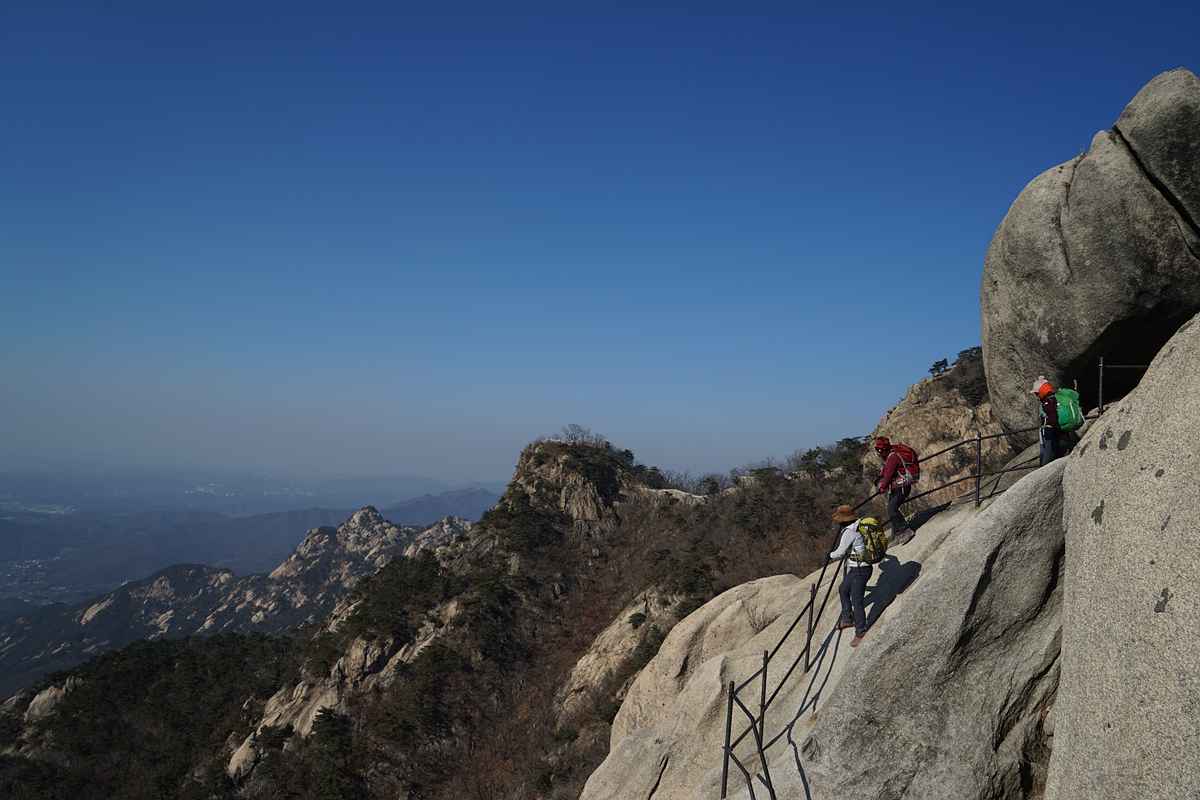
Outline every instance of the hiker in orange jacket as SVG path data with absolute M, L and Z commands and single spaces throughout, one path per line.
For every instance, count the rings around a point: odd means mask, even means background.
M 1052 461 L 1065 455 L 1071 450 L 1073 443 L 1070 435 L 1059 428 L 1058 404 L 1053 387 L 1043 376 L 1039 376 L 1034 382 L 1031 393 L 1037 395 L 1040 404 L 1039 413 L 1042 418 L 1042 425 L 1039 430 L 1040 452 L 1040 465 L 1044 466 Z
M 888 505 L 887 514 L 891 522 L 891 544 L 896 546 L 906 544 L 914 535 L 912 531 L 907 529 L 907 521 L 898 508 L 907 500 L 912 490 L 912 482 L 910 473 L 904 460 L 892 445 L 889 439 L 881 436 L 875 440 L 875 449 L 884 462 L 881 472 L 876 476 L 875 481 L 881 495 L 887 497 Z

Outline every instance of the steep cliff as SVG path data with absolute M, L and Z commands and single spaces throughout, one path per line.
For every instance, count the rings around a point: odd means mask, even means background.
M 1200 415 L 1200 315 L 1184 325 L 1157 356 L 1139 386 L 1098 421 L 1093 432 L 1070 459 L 1064 479 L 1067 560 L 1066 564 L 1062 680 L 1055 712 L 1054 756 L 1046 793 L 1047 799 L 1200 797 L 1200 592 L 1190 569 L 1200 542 L 1200 531 L 1193 505 L 1200 476 L 1200 443 L 1197 438 Z
M 1071 456 L 1034 471 L 976 510 L 971 503 L 956 502 L 922 526 L 915 540 L 882 563 L 866 596 L 871 627 L 861 647 L 851 650 L 846 635 L 833 629 L 837 606 L 816 626 L 811 669 L 803 669 L 804 634 L 782 638 L 816 585 L 822 597 L 837 576 L 763 579 L 723 594 L 676 627 L 633 687 L 614 723 L 611 755 L 586 784 L 583 800 L 652 796 L 658 800 L 720 797 L 728 683 L 746 684 L 740 696 L 757 713 L 763 651 L 772 650 L 763 767 L 751 737 L 743 737 L 733 752 L 749 770 L 760 794 L 769 778 L 778 797 L 987 798 L 996 800 L 1034 796 L 1061 798 L 1190 798 L 1200 784 L 1200 713 L 1196 664 L 1200 662 L 1200 597 L 1185 574 L 1188 553 L 1200 545 L 1200 531 L 1180 513 L 1200 476 L 1200 444 L 1194 435 L 1200 394 L 1200 323 L 1199 318 L 1182 328 L 1155 360 L 1141 386 L 1096 423 Z M 730 797 L 751 797 L 735 763 L 731 768 Z M 748 607 L 777 619 L 763 631 L 749 625 Z M 747 717 L 736 712 L 734 736 L 747 730 Z

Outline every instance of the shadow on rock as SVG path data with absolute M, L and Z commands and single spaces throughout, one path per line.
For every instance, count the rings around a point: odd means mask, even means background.
M 867 622 L 868 630 L 876 622 L 882 613 L 898 595 L 902 593 L 919 576 L 922 567 L 921 562 L 915 561 L 902 562 L 890 556 L 877 566 L 879 575 L 874 584 L 868 586 L 864 596 L 864 605 L 867 610 Z

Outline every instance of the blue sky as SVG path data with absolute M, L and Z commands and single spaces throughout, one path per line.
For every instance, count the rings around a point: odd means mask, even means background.
M 1081 153 L 1153 76 L 1179 66 L 1200 70 L 1200 3 L 1042 3 L 510 2 L 71 2 L 2 0 L 0 13 L 0 466 L 72 461 L 236 469 L 265 474 L 411 474 L 451 481 L 506 481 L 524 444 L 577 422 L 660 468 L 701 475 L 866 433 L 934 362 L 979 343 L 978 293 L 986 247 L 1013 199 L 1034 176 Z

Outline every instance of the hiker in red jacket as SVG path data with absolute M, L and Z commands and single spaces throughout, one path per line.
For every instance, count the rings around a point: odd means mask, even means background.
M 905 445 L 898 444 L 895 448 L 887 437 L 878 437 L 875 442 L 876 451 L 884 461 L 883 470 L 874 478 L 881 495 L 888 497 L 887 515 L 891 521 L 891 544 L 902 545 L 908 542 L 914 535 L 912 531 L 907 529 L 907 521 L 898 508 L 908 499 L 916 479 L 917 461 L 915 453 Z

